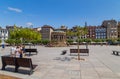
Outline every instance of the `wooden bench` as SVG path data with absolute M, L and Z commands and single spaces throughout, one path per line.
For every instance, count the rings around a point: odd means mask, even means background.
M 29 52 L 29 57 L 31 54 L 31 52 L 35 52 L 37 54 L 38 53 L 37 49 L 32 49 L 34 48 L 30 49 L 25 49 L 25 52 Z
M 113 54 L 115 55 L 119 55 L 120 51 L 113 50 Z
M 32 62 L 31 58 L 16 58 L 16 63 L 15 72 L 18 72 L 18 68 L 21 67 L 31 68 L 30 69 L 30 73 L 28 74 L 32 74 L 33 72 L 33 68 L 34 70 L 37 65 L 33 65 Z
M 15 58 L 13 57 L 4 56 L 0 57 L 2 58 L 2 70 L 5 70 L 5 68 L 8 64 L 9 65 L 15 66 L 16 65 L 15 60 Z
M 18 72 L 18 68 L 21 67 L 31 68 L 30 69 L 29 75 L 30 74 L 34 73 L 33 72 L 33 68 L 34 70 L 37 65 L 33 65 L 32 62 L 31 58 L 18 58 L 5 56 L 2 56 L 2 70 L 5 70 L 5 68 L 8 64 L 9 65 L 15 66 L 15 72 Z
M 80 53 L 87 53 L 88 57 L 89 55 L 89 49 L 79 49 Z M 78 53 L 78 49 L 70 49 L 70 56 L 71 54 L 72 53 Z

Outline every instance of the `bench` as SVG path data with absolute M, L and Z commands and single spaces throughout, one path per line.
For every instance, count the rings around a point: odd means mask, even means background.
M 80 52 L 79 53 L 88 53 L 87 54 L 89 57 L 89 49 L 79 49 L 79 50 Z M 70 49 L 70 56 L 71 54 L 72 53 L 78 53 L 78 51 L 78 49 Z
M 18 72 L 18 68 L 21 67 L 31 68 L 30 69 L 30 73 L 28 74 L 32 74 L 33 72 L 33 68 L 34 70 L 37 65 L 33 65 L 32 62 L 31 58 L 16 58 L 16 61 L 15 72 Z
M 15 66 L 16 65 L 15 60 L 15 58 L 13 57 L 4 56 L 0 57 L 2 58 L 2 70 L 5 70 L 5 68 L 8 64 L 9 65 Z
M 120 51 L 113 50 L 113 54 L 115 55 L 119 55 Z
M 18 72 L 18 68 L 21 67 L 31 68 L 30 69 L 29 75 L 30 74 L 34 73 L 33 72 L 33 68 L 34 70 L 37 65 L 33 65 L 32 62 L 31 58 L 18 58 L 5 56 L 2 56 L 2 70 L 5 70 L 5 68 L 8 64 L 9 65 L 15 66 L 15 72 Z
M 31 52 L 35 52 L 37 54 L 38 53 L 37 49 L 32 49 L 34 48 L 30 49 L 25 49 L 25 52 L 29 52 L 29 57 L 31 54 Z

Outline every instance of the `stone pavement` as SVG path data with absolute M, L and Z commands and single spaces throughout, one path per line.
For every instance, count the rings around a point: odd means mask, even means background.
M 12 71 L 4 71 L 0 70 L 0 74 L 3 74 L 11 76 L 18 77 L 24 79 L 120 79 L 120 65 L 119 60 L 120 62 L 120 56 L 118 56 L 112 55 L 112 50 L 119 50 L 120 52 L 120 46 L 96 46 L 90 45 L 92 46 L 88 46 L 90 54 L 88 55 L 90 56 L 82 56 L 80 57 L 85 59 L 85 61 L 81 60 L 80 61 L 76 60 L 77 56 L 75 55 L 70 56 L 70 48 L 77 48 L 77 46 L 63 47 L 52 47 L 36 46 L 39 52 L 38 55 L 34 55 L 29 57 L 32 58 L 33 64 L 37 64 L 38 65 L 36 69 L 34 71 L 32 75 L 29 75 L 25 72 L 27 71 L 26 68 L 20 68 L 20 72 L 19 73 L 15 73 L 11 70 Z M 1 48 L 0 47 L 1 53 L 0 51 L 0 56 L 4 55 L 8 55 L 9 53 L 10 47 L 6 47 L 4 50 Z M 60 55 L 62 50 L 67 50 L 67 54 L 64 56 L 65 55 Z M 2 67 L 1 60 L 0 58 L 0 68 Z M 83 45 L 79 47 L 82 48 L 86 48 Z M 10 68 L 12 68 L 11 66 Z

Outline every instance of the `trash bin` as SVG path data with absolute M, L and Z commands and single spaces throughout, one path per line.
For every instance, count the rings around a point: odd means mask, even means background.
M 65 50 L 63 50 L 61 54 L 62 55 L 64 55 L 68 52 Z

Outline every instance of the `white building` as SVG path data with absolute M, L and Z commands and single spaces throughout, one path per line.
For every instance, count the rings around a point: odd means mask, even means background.
M 0 29 L 0 38 L 1 40 L 5 40 L 8 39 L 8 30 L 6 29 Z

